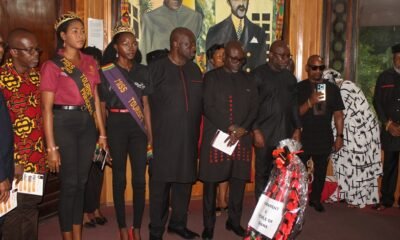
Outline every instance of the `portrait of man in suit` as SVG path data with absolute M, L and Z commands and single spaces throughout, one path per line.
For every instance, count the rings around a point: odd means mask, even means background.
M 250 21 L 246 15 L 248 8 L 249 0 L 226 0 L 231 9 L 231 14 L 224 20 L 210 28 L 207 34 L 206 41 L 206 50 L 215 44 L 224 44 L 231 40 L 239 40 L 242 44 L 246 54 L 246 62 L 243 68 L 245 71 L 249 72 L 258 66 L 266 62 L 267 54 L 266 35 L 264 30 L 259 26 Z

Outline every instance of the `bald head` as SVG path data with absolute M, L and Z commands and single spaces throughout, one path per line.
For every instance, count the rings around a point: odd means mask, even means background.
M 318 55 L 311 55 L 308 59 L 307 64 L 305 68 L 308 75 L 308 79 L 313 82 L 318 82 L 322 81 L 322 75 L 323 71 L 325 68 L 324 62 L 322 57 Z
M 33 38 L 37 39 L 36 38 L 33 33 L 26 29 L 20 28 L 16 29 L 13 29 L 15 30 L 11 31 L 8 37 L 7 42 L 9 44 L 10 48 L 18 48 L 18 47 L 21 43 L 22 39 Z
M 281 40 L 277 40 L 273 42 L 270 47 L 270 51 L 274 52 L 276 51 L 280 48 L 285 48 L 289 49 L 289 47 L 287 43 L 285 41 Z
M 225 49 L 225 62 L 224 67 L 228 72 L 232 72 L 234 73 L 238 72 L 241 68 L 243 64 L 245 59 L 244 52 L 242 45 L 239 41 L 233 40 L 235 41 L 230 41 L 226 44 Z
M 231 51 L 233 49 L 240 51 L 244 52 L 243 51 L 243 48 L 241 42 L 234 40 L 232 41 L 230 41 L 226 44 L 225 49 L 227 51 Z
M 192 31 L 187 28 L 181 27 L 177 27 L 179 28 L 175 28 L 171 33 L 170 38 L 170 49 L 173 49 L 173 44 L 174 42 L 178 42 L 180 40 L 184 37 L 189 37 L 189 38 L 193 37 L 194 39 L 194 35 Z
M 285 42 L 281 40 L 277 40 L 272 43 L 268 55 L 269 61 L 268 63 L 272 70 L 277 71 L 282 71 L 288 67 L 291 56 L 289 47 L 286 42 Z
M 323 58 L 321 56 L 317 55 L 313 55 L 309 57 L 307 63 L 309 65 L 317 65 L 314 63 L 323 63 Z
M 175 63 L 182 64 L 184 64 L 189 60 L 193 59 L 196 53 L 196 40 L 194 35 L 193 32 L 186 28 L 180 27 L 178 27 L 173 30 L 170 37 L 170 53 L 169 55 Z
M 39 62 L 39 56 L 40 50 L 38 47 L 38 43 L 36 38 L 34 34 L 28 30 L 19 28 L 12 31 L 10 33 L 7 40 L 10 51 L 9 50 L 14 65 L 19 73 L 22 73 L 29 70 L 29 69 L 37 66 Z

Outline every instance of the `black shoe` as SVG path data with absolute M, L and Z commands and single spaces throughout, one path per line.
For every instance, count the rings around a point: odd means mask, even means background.
M 389 205 L 380 203 L 378 204 L 376 204 L 372 207 L 373 209 L 378 211 L 382 211 L 388 208 L 391 208 L 392 206 L 393 205 Z
M 158 237 L 151 234 L 150 235 L 149 240 L 162 240 L 162 237 Z
M 236 226 L 232 225 L 232 224 L 229 220 L 227 221 L 225 226 L 228 231 L 232 231 L 237 235 L 241 237 L 245 237 L 245 229 L 239 225 L 240 226 Z
M 95 220 L 96 224 L 103 225 L 109 221 L 104 217 L 95 217 Z
M 323 205 L 319 202 L 317 203 L 310 201 L 309 204 L 309 206 L 314 208 L 317 212 L 325 212 L 325 209 Z
M 213 231 L 214 233 L 213 229 L 205 228 L 204 229 L 201 236 L 203 240 L 212 240 L 213 238 Z
M 216 216 L 221 216 L 222 212 L 227 212 L 228 211 L 228 207 L 216 207 Z
M 185 239 L 195 239 L 196 237 L 200 237 L 200 235 L 192 231 L 185 227 L 186 228 L 176 228 L 168 226 L 168 232 L 177 234 L 178 235 Z
M 88 222 L 84 222 L 83 225 L 85 228 L 95 228 L 96 227 L 96 223 L 94 219 L 92 219 Z

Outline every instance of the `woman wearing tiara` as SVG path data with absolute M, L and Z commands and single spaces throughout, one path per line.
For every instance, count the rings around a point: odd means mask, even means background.
M 45 62 L 41 69 L 41 83 L 40 87 L 42 97 L 44 128 L 48 151 L 48 163 L 50 172 L 59 172 L 61 182 L 59 208 L 59 219 L 63 240 L 81 240 L 84 195 L 85 188 L 96 142 L 103 148 L 107 148 L 106 134 L 104 124 L 102 120 L 100 102 L 97 91 L 97 86 L 100 80 L 95 60 L 90 56 L 84 54 L 80 51 L 84 45 L 86 37 L 83 22 L 78 16 L 71 12 L 61 16 L 55 24 L 57 39 L 57 54 L 53 59 Z M 95 120 L 101 136 L 97 139 Z
M 149 81 L 147 68 L 134 60 L 138 50 L 138 44 L 135 36 L 132 30 L 128 26 L 119 25 L 114 28 L 114 32 L 112 40 L 107 47 L 103 56 L 103 64 L 101 72 L 101 85 L 100 92 L 101 100 L 104 101 L 108 112 L 108 116 L 106 122 L 111 156 L 113 160 L 113 193 L 114 205 L 119 229 L 120 239 L 125 240 L 131 239 L 140 240 L 140 231 L 143 213 L 145 205 L 145 184 L 146 152 L 146 145 L 151 142 L 150 111 L 147 96 L 147 92 Z M 126 165 L 128 153 L 129 155 L 132 177 L 134 218 L 133 216 L 133 228 L 128 229 L 125 217 L 125 201 L 124 194 L 126 186 Z

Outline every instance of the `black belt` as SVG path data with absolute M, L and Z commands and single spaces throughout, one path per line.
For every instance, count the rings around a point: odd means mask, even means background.
M 80 106 L 72 105 L 53 105 L 53 109 L 56 110 L 66 110 L 83 111 L 87 111 L 87 109 L 86 105 L 78 105 Z

